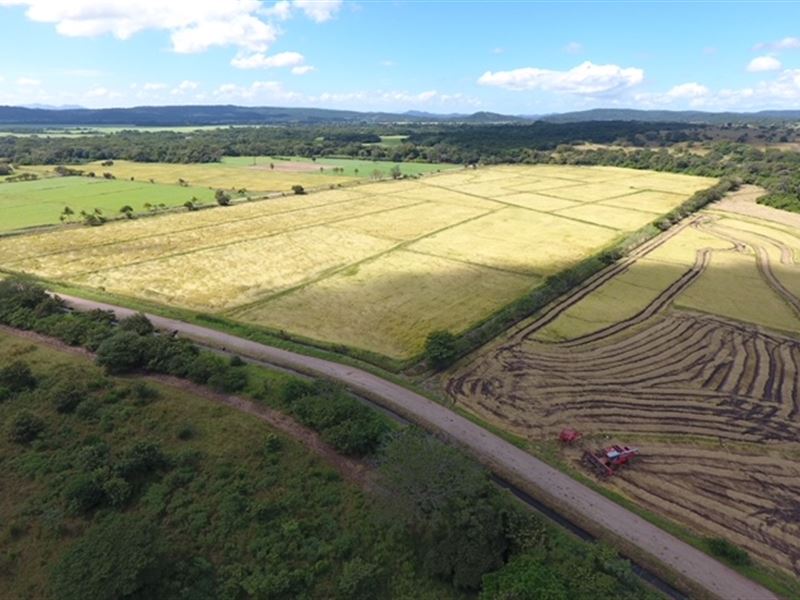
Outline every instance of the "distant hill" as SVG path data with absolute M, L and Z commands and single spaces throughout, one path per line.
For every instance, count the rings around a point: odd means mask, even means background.
M 93 126 L 175 126 L 289 124 L 361 123 L 444 122 L 504 123 L 527 120 L 522 118 L 485 112 L 480 112 L 470 115 L 455 114 L 443 115 L 412 111 L 404 113 L 363 112 L 312 108 L 246 107 L 227 105 L 195 106 L 152 106 L 100 109 L 71 108 L 65 109 L 0 106 L 0 125 L 22 126 L 27 125 L 65 126 L 70 125 Z
M 529 117 L 553 123 L 567 123 L 593 121 L 628 121 L 651 122 L 697 123 L 718 125 L 728 123 L 774 123 L 792 121 L 800 121 L 800 110 L 769 110 L 751 113 L 733 112 L 716 112 L 620 109 L 591 109 L 593 110 L 580 111 L 534 117 Z
M 596 121 L 632 121 L 650 123 L 724 124 L 729 123 L 775 123 L 800 120 L 800 110 L 781 110 L 750 113 L 619 109 L 597 109 L 548 115 L 507 115 L 484 111 L 471 114 L 440 114 L 417 111 L 408 111 L 403 113 L 367 112 L 313 108 L 269 107 L 246 107 L 229 105 L 147 106 L 126 108 L 89 109 L 77 107 L 60 107 L 33 105 L 25 107 L 0 106 L 0 126 L 164 126 L 320 124 L 427 123 L 500 124 L 540 121 L 552 123 L 572 123 Z

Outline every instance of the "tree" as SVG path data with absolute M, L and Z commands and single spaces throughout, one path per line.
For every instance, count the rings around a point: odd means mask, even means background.
M 390 172 L 390 176 L 394 179 L 396 180 L 401 178 L 402 177 L 402 173 L 399 165 L 395 165 L 391 168 Z
M 305 194 L 304 186 L 300 185 L 293 185 L 291 189 L 295 193 L 293 194 L 300 195 Z
M 120 213 L 124 214 L 127 219 L 132 219 L 133 217 L 133 211 L 134 209 L 129 205 L 125 205 L 120 209 Z
M 409 428 L 396 435 L 385 447 L 380 468 L 381 480 L 385 488 L 385 501 L 393 515 L 403 520 L 414 537 L 423 542 L 425 570 L 452 583 L 458 588 L 479 589 L 483 575 L 502 566 L 509 544 L 506 528 L 508 510 L 501 504 L 501 498 L 482 469 L 454 448 L 445 445 L 428 435 Z
M 439 330 L 430 333 L 426 340 L 424 354 L 430 366 L 437 370 L 441 370 L 452 364 L 457 357 L 456 337 L 448 331 L 443 330 Z
M 217 189 L 215 193 L 215 199 L 218 205 L 223 206 L 229 206 L 231 203 L 231 199 L 229 195 L 225 191 L 221 189 Z
M 119 331 L 131 331 L 141 336 L 151 335 L 156 330 L 147 317 L 142 313 L 137 313 L 129 317 L 122 319 L 119 324 Z

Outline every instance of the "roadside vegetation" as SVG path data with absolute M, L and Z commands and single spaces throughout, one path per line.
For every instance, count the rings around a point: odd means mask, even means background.
M 330 385 L 302 380 L 200 351 L 186 342 L 156 332 L 141 314 L 116 323 L 106 313 L 71 314 L 33 283 L 17 280 L 0 281 L 0 323 L 40 332 L 95 350 L 97 367 L 87 357 L 68 354 L 22 337 L 0 333 L 0 422 L 4 423 L 0 447 L 0 482 L 9 494 L 0 509 L 5 528 L 0 559 L 0 584 L 15 595 L 64 599 L 139 598 L 378 598 L 388 597 L 577 598 L 639 599 L 651 597 L 627 566 L 608 548 L 573 540 L 517 505 L 489 482 L 487 473 L 457 451 L 412 428 L 400 428 Z M 173 373 L 226 393 L 235 392 L 295 416 L 343 454 L 365 458 L 378 484 L 359 490 L 285 434 L 276 432 L 254 417 L 215 404 L 171 383 L 142 379 L 151 373 Z

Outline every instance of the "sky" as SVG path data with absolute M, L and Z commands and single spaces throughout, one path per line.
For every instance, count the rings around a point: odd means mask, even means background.
M 232 104 L 254 106 L 305 106 L 372 111 L 492 112 L 532 115 L 602 107 L 714 111 L 800 108 L 800 2 L 511 2 L 292 0 L 0 0 L 0 105 L 75 105 L 94 107 L 182 104 Z

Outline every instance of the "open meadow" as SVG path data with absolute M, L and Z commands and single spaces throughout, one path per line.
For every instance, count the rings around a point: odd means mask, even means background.
M 0 233 L 30 227 L 58 224 L 60 216 L 67 206 L 73 211 L 72 220 L 80 220 L 80 211 L 92 212 L 99 208 L 106 216 L 118 216 L 121 208 L 128 205 L 136 212 L 147 212 L 145 205 L 173 207 L 180 206 L 194 198 L 201 203 L 214 203 L 214 192 L 208 188 L 168 185 L 84 177 L 52 177 L 45 179 L 0 184 Z
M 757 207 L 758 216 L 747 215 L 738 196 L 752 196 L 752 189 L 744 189 L 638 248 L 634 253 L 607 269 L 465 361 L 447 378 L 447 394 L 459 405 L 502 428 L 536 442 L 554 441 L 563 427 L 574 427 L 584 433 L 586 447 L 607 446 L 610 440 L 641 448 L 639 460 L 613 478 L 608 485 L 639 505 L 674 520 L 705 536 L 722 536 L 766 562 L 797 576 L 800 572 L 800 322 L 800 235 L 777 210 Z M 581 447 L 560 449 L 561 459 L 579 468 Z
M 711 186 L 713 179 L 604 167 L 541 166 L 504 166 L 451 172 L 415 180 L 376 182 L 347 188 L 239 204 L 231 207 L 109 224 L 99 228 L 76 228 L 0 240 L 0 266 L 10 272 L 22 272 L 132 298 L 209 313 L 332 344 L 344 345 L 404 360 L 420 353 L 428 333 L 439 328 L 461 333 L 535 287 L 542 279 L 607 248 L 681 203 L 695 191 Z

